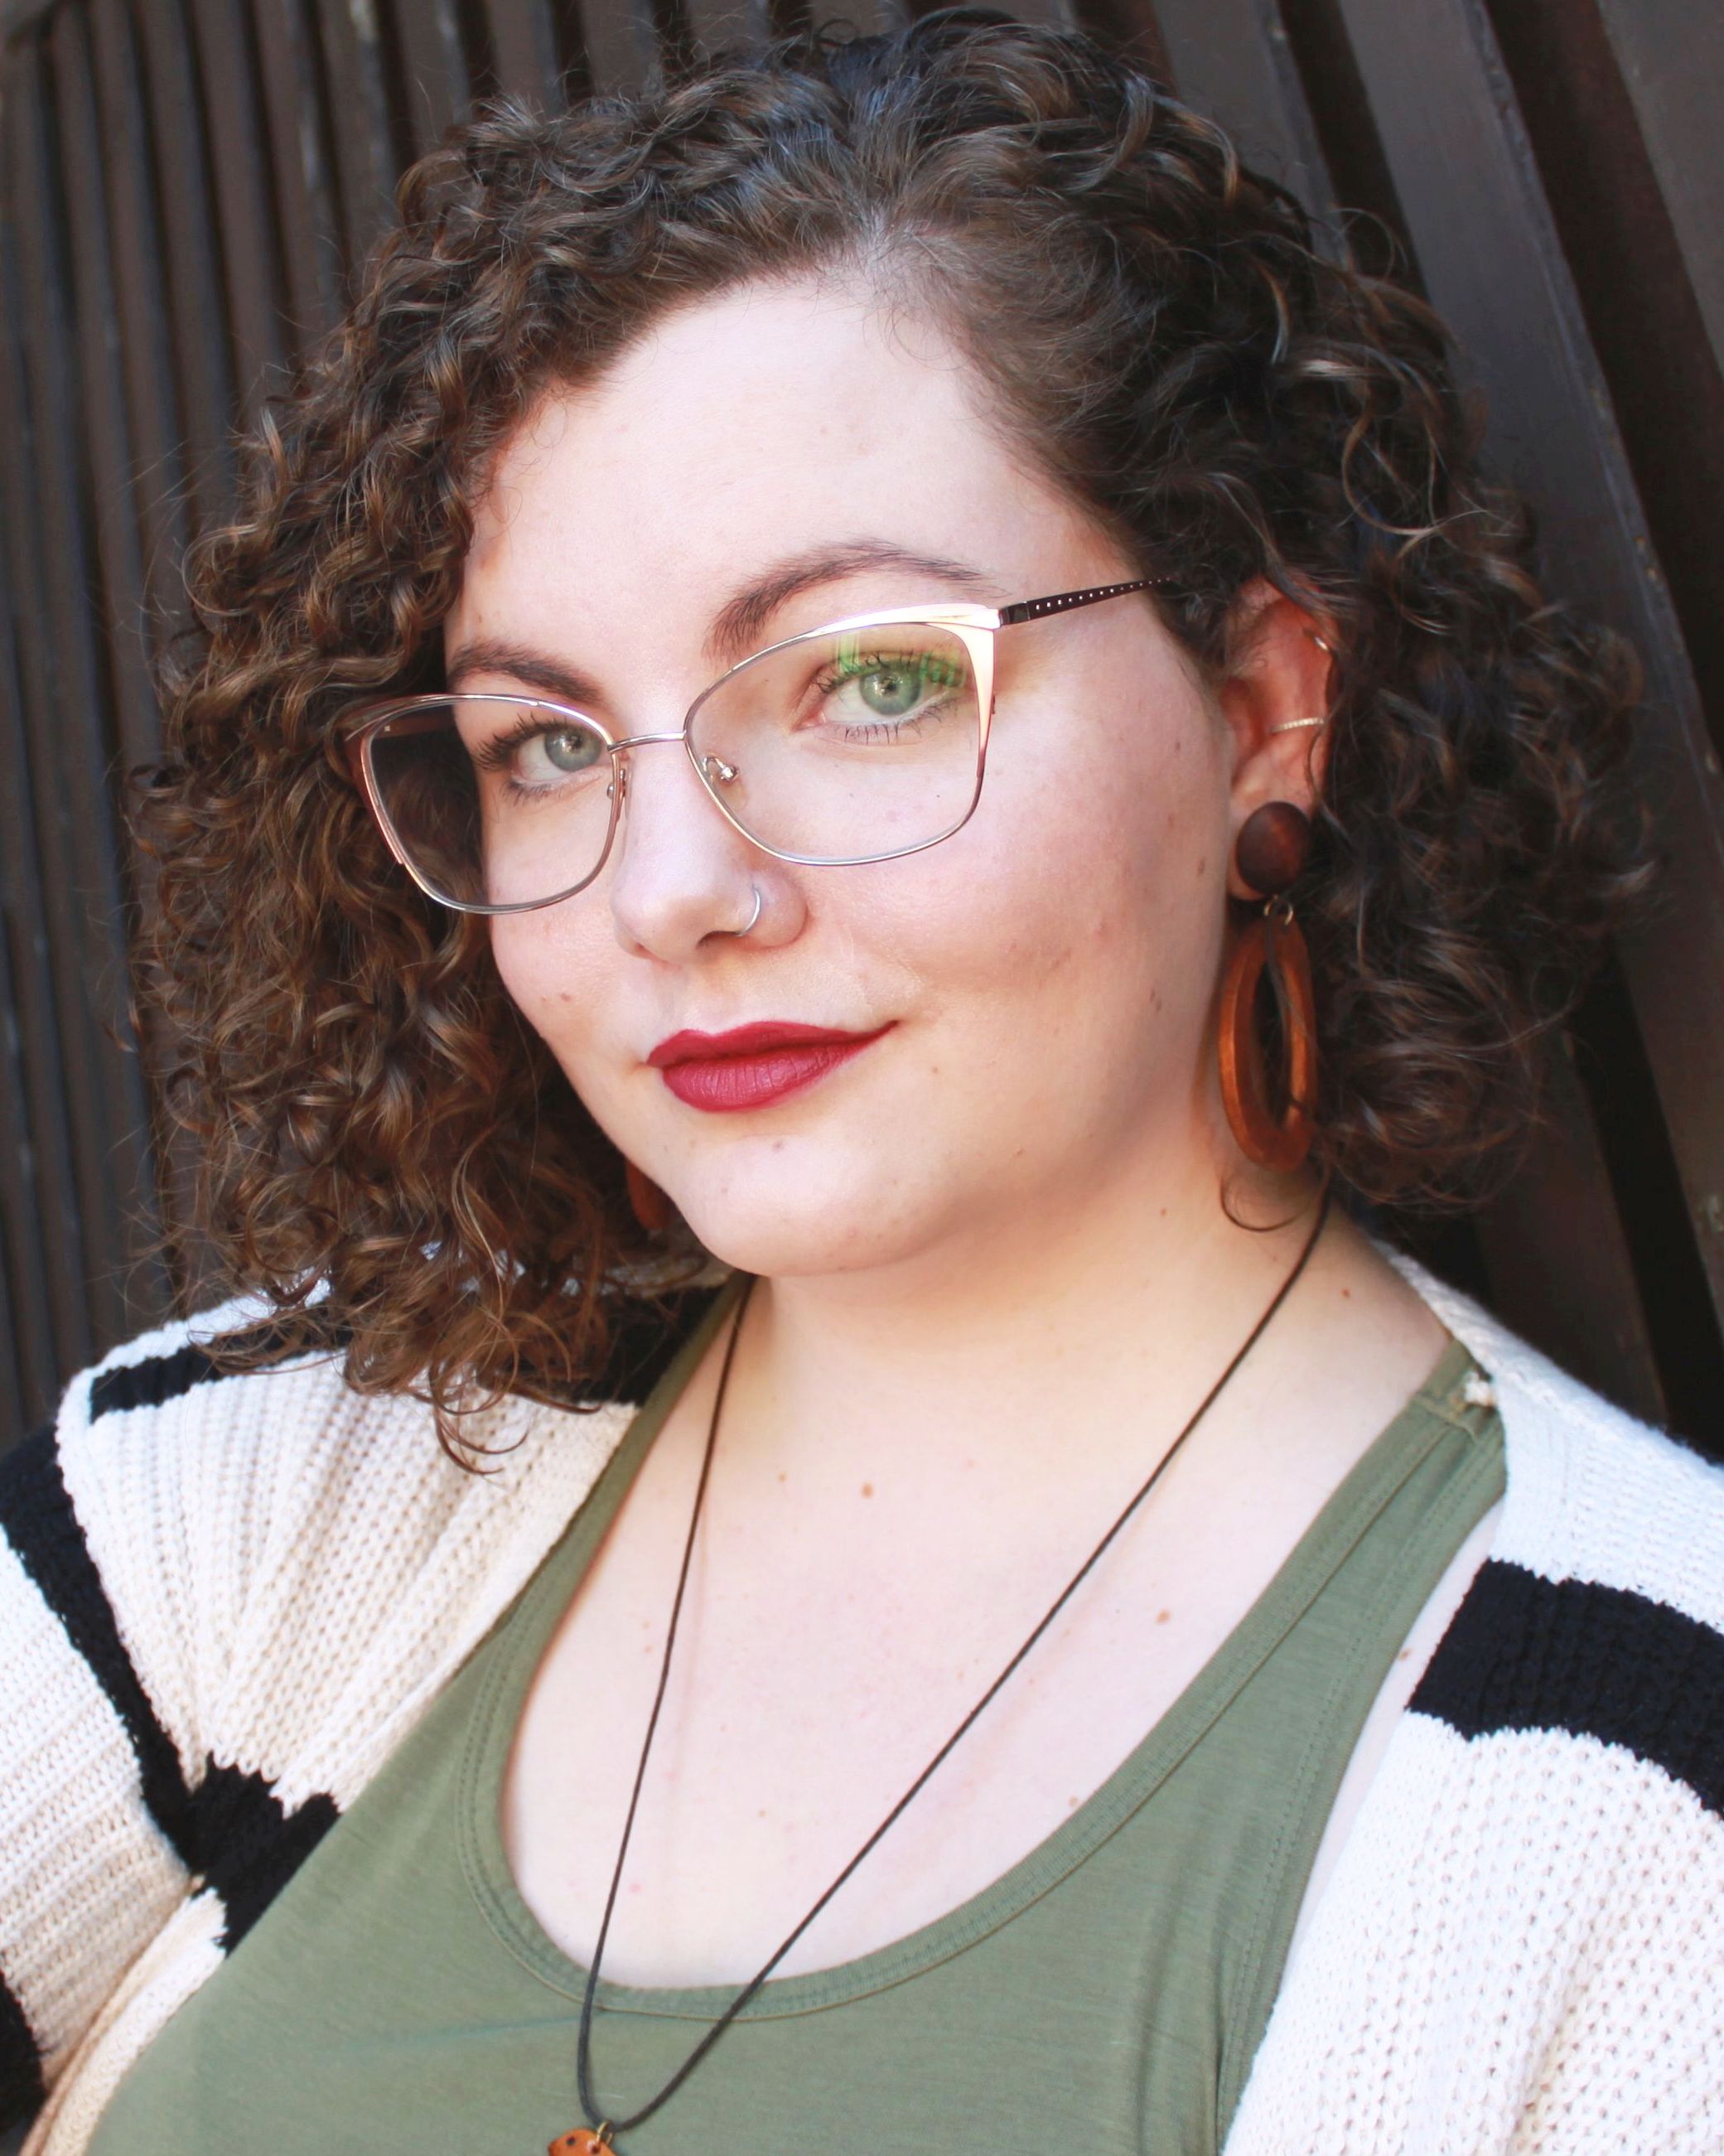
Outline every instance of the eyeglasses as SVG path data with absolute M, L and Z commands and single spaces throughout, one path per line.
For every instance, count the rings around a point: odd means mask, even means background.
M 694 701 L 679 732 L 615 737 L 593 716 L 556 701 L 526 696 L 465 693 L 399 698 L 360 706 L 342 721 L 345 757 L 395 858 L 428 897 L 458 911 L 494 916 L 548 906 L 577 893 L 598 877 L 609 854 L 629 786 L 629 752 L 648 745 L 680 742 L 711 800 L 736 829 L 767 855 L 804 866 L 844 866 L 887 860 L 937 844 L 967 822 L 979 799 L 993 709 L 994 640 L 1000 630 L 1151 588 L 1154 578 L 1054 594 L 999 608 L 955 603 L 865 613 L 777 642 L 732 666 Z

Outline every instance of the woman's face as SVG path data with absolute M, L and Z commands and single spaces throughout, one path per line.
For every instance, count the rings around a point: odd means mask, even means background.
M 800 868 L 760 852 L 721 815 L 679 747 L 638 748 L 613 855 L 596 882 L 558 905 L 493 921 L 494 952 L 507 988 L 608 1136 L 664 1189 L 716 1255 L 757 1273 L 804 1275 L 993 1250 L 1138 1166 L 1149 1176 L 1214 1142 L 1204 1045 L 1223 934 L 1233 742 L 1148 600 L 1137 594 L 1001 633 L 987 781 L 970 822 L 929 850 L 865 866 Z M 500 457 L 446 636 L 452 687 L 521 691 L 574 676 L 613 735 L 670 732 L 731 658 L 722 632 L 740 628 L 747 650 L 862 610 L 965 598 L 994 604 L 1131 578 L 1135 568 L 1086 518 L 1009 451 L 964 362 L 936 331 L 822 280 L 747 288 L 671 316 L 594 384 L 545 396 Z M 649 1060 L 659 1044 L 690 1029 L 712 1035 L 767 1020 L 877 1037 L 764 1106 L 724 1106 Z

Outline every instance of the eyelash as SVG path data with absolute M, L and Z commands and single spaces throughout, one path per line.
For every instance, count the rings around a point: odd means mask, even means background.
M 912 661 L 922 668 L 925 676 L 939 670 L 927 668 L 926 653 L 881 650 L 859 655 L 844 663 L 842 667 L 829 667 L 815 675 L 814 684 L 824 694 L 829 694 L 845 680 L 852 680 L 885 667 Z M 955 678 L 938 685 L 952 686 L 958 685 Z
M 561 731 L 556 725 L 547 725 L 526 711 L 507 730 L 490 738 L 471 753 L 475 769 L 489 773 L 505 771 L 513 751 L 526 742 L 540 736 Z

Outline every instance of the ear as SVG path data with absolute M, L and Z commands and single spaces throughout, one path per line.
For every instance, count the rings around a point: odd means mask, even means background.
M 1283 596 L 1262 578 L 1246 586 L 1238 602 L 1233 640 L 1234 656 L 1214 693 L 1232 738 L 1229 891 L 1236 898 L 1252 896 L 1233 866 L 1232 845 L 1249 814 L 1269 801 L 1287 801 L 1311 815 L 1321 791 L 1328 750 L 1327 727 L 1290 725 L 1290 721 L 1328 717 L 1331 690 L 1332 624 Z

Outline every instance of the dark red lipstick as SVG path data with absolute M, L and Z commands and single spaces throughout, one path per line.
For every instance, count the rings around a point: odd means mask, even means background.
M 715 1034 L 685 1029 L 670 1036 L 651 1050 L 646 1061 L 660 1070 L 667 1087 L 685 1104 L 711 1112 L 732 1112 L 762 1107 L 814 1082 L 890 1030 L 890 1024 L 864 1034 L 778 1021 L 762 1021 Z

